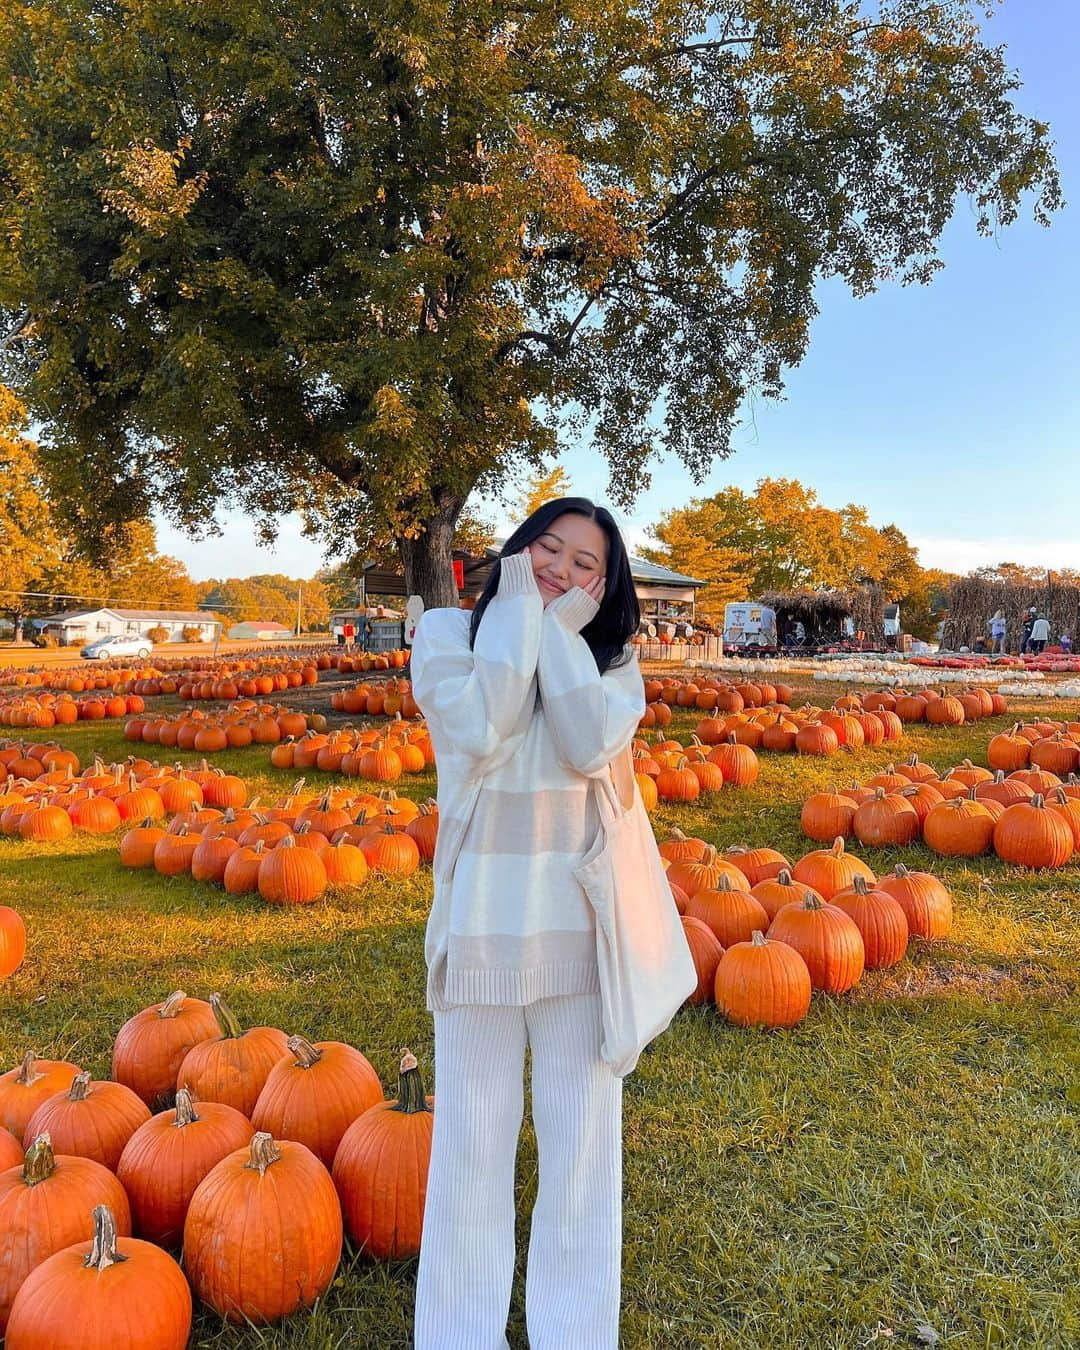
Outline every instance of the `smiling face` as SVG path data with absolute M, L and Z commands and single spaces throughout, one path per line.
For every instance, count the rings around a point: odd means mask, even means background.
M 546 531 L 528 546 L 535 578 L 545 606 L 573 586 L 585 587 L 592 579 L 605 576 L 607 561 L 607 538 L 602 528 L 593 520 L 572 512 L 557 517 Z

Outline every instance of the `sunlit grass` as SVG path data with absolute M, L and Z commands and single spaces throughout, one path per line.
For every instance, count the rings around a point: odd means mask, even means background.
M 1065 1346 L 1078 1342 L 1076 988 L 1080 958 L 1076 866 L 1054 875 L 1028 875 L 989 859 L 946 862 L 917 847 L 864 855 L 880 871 L 897 861 L 937 870 L 954 892 L 957 924 L 947 942 L 914 946 L 893 972 L 870 974 L 843 999 L 815 998 L 807 1020 L 793 1032 L 771 1035 L 728 1028 L 708 1009 L 683 1013 L 627 1083 L 623 1345 L 630 1347 L 855 1347 L 890 1340 L 911 1344 L 920 1325 L 932 1327 L 946 1343 L 967 1346 Z M 430 896 L 430 871 L 295 910 L 279 910 L 190 881 L 122 871 L 113 839 L 74 837 L 46 850 L 0 838 L 0 903 L 15 905 L 29 925 L 30 951 L 23 969 L 0 989 L 0 1066 L 11 1066 L 24 1048 L 77 1059 L 97 1075 L 107 1074 L 112 1037 L 127 1015 L 179 987 L 199 996 L 224 988 L 242 1018 L 358 1045 L 390 1087 L 401 1045 L 412 1045 L 430 1076 L 431 1024 L 423 1004 L 423 927 Z M 798 831 L 800 803 L 820 786 L 869 776 L 893 757 L 916 752 L 940 770 L 967 756 L 984 763 L 988 736 L 1014 719 L 1011 715 L 954 731 L 911 728 L 903 744 L 829 762 L 766 755 L 754 789 L 721 791 L 702 807 L 660 809 L 657 832 L 674 823 L 718 844 L 770 844 L 794 858 L 811 846 Z M 377 1268 L 350 1256 L 323 1306 L 277 1329 L 238 1331 L 200 1312 L 194 1344 L 222 1347 L 403 1347 L 409 1345 L 415 1262 Z M 512 1310 L 511 1343 L 524 1347 L 521 1268 L 535 1178 L 535 1147 L 527 1125 L 520 1155 L 519 1275 Z M 270 769 L 267 750 L 254 748 L 214 758 L 267 798 L 282 794 L 297 775 Z M 109 760 L 129 753 L 118 723 L 65 728 L 61 738 L 87 761 L 95 748 Z M 431 775 L 408 781 L 405 790 L 420 799 L 435 790 Z M 673 728 L 685 734 L 697 719 L 680 713 Z M 815 684 L 808 694 L 817 702 L 833 692 Z

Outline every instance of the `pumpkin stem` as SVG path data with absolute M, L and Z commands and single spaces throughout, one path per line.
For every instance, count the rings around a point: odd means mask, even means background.
M 210 1004 L 222 1033 L 223 1038 L 238 1038 L 242 1033 L 240 1022 L 219 993 L 211 993 L 209 1000 Z
M 68 1095 L 68 1101 L 84 1101 L 88 1098 L 91 1075 L 89 1071 L 80 1071 L 73 1079 Z
M 38 1135 L 25 1154 L 22 1175 L 25 1185 L 33 1186 L 49 1178 L 55 1170 L 55 1159 L 50 1136 L 48 1132 Z
M 287 1048 L 294 1054 L 298 1067 L 309 1069 L 319 1062 L 323 1053 L 303 1037 L 295 1035 L 287 1039 Z
M 21 1086 L 30 1086 L 42 1075 L 35 1072 L 34 1067 L 37 1057 L 32 1050 L 26 1050 L 20 1068 L 14 1080 L 15 1083 Z
M 181 1128 L 197 1122 L 200 1118 L 196 1112 L 191 1091 L 187 1086 L 177 1089 L 174 1122 L 175 1127 Z
M 837 857 L 844 853 L 845 849 L 844 840 L 842 836 L 837 836 L 835 839 L 830 852 Z
M 718 884 L 715 889 L 720 892 L 728 893 L 733 889 L 731 883 L 730 878 L 725 874 L 720 877 Z
M 252 1138 L 250 1146 L 249 1159 L 245 1166 L 259 1172 L 260 1176 L 264 1176 L 268 1168 L 281 1159 L 280 1151 L 270 1132 L 257 1132 Z
M 908 875 L 908 869 L 903 863 L 896 863 L 894 870 L 894 875 L 899 878 L 902 878 Z
M 804 895 L 802 903 L 802 908 L 808 910 L 818 910 L 823 908 L 823 903 L 812 891 L 807 890 Z
M 752 933 L 751 942 L 754 947 L 763 947 L 767 945 L 767 939 L 761 931 L 755 929 Z
M 859 896 L 865 896 L 869 894 L 869 889 L 865 877 L 861 874 L 855 874 L 853 881 L 853 888 Z
M 117 1249 L 117 1235 L 115 1219 L 108 1205 L 100 1204 L 93 1209 L 94 1232 L 91 1249 L 83 1262 L 83 1268 L 103 1271 L 112 1265 L 128 1260 Z
M 783 885 L 788 886 L 793 885 L 793 878 L 790 869 L 782 868 L 778 873 L 776 879 L 777 883 Z
M 170 994 L 158 1011 L 158 1016 L 163 1019 L 175 1017 L 179 1013 L 186 998 L 186 993 L 180 989 Z
M 391 1109 L 406 1114 L 412 1114 L 431 1110 L 426 1099 L 422 1077 L 415 1057 L 408 1048 L 403 1048 L 399 1069 L 399 1080 L 398 1101 Z

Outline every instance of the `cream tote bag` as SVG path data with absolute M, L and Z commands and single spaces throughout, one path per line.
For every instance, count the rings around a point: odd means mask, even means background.
M 632 1072 L 644 1047 L 666 1029 L 697 983 L 697 975 L 649 821 L 634 779 L 630 747 L 611 765 L 611 772 L 593 779 L 600 819 L 600 828 L 596 842 L 574 874 L 586 892 L 595 914 L 603 1026 L 602 1058 L 620 1078 Z

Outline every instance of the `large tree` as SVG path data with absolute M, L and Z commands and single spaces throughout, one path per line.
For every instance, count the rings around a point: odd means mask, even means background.
M 47 450 L 74 528 L 88 538 L 157 504 L 184 527 L 205 527 L 218 503 L 240 503 L 271 531 L 279 513 L 298 509 L 332 547 L 397 543 L 410 588 L 431 604 L 454 603 L 449 557 L 454 524 L 471 492 L 492 493 L 511 475 L 548 462 L 569 433 L 585 434 L 610 463 L 614 501 L 629 505 L 661 452 L 675 453 L 697 477 L 730 448 L 730 434 L 746 391 L 779 395 L 784 371 L 804 356 L 819 281 L 838 276 L 859 296 L 886 279 L 929 280 L 942 230 L 963 196 L 984 233 L 1013 220 L 1026 193 L 1043 221 L 1060 201 L 1047 127 L 1015 109 L 1018 82 L 1003 51 L 980 40 L 977 0 L 815 0 L 379 0 L 273 0 L 58 0 L 46 6 L 12 0 L 0 8 L 0 311 L 6 324 L 5 370 L 48 431 Z
M 26 409 L 10 390 L 0 384 L 0 586 L 0 612 L 10 615 L 16 641 L 22 640 L 24 613 L 41 607 L 30 593 L 41 587 L 48 568 L 58 561 L 60 542 L 57 536 L 42 474 L 37 445 L 27 435 Z

